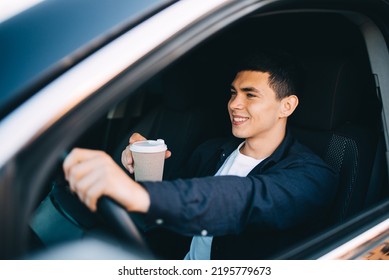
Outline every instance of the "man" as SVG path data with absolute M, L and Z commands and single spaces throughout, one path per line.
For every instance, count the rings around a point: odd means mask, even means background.
M 285 55 L 268 53 L 255 55 L 240 65 L 231 87 L 231 96 L 228 107 L 234 138 L 213 140 L 202 145 L 195 151 L 180 179 L 160 182 L 135 182 L 104 152 L 79 149 L 74 149 L 64 162 L 64 171 L 71 188 L 92 211 L 96 211 L 96 201 L 103 195 L 111 197 L 129 211 L 146 213 L 146 218 L 149 223 L 165 227 L 181 234 L 195 236 L 185 259 L 236 259 L 263 258 L 283 247 L 299 240 L 324 224 L 324 215 L 335 193 L 337 182 L 337 174 L 318 157 L 295 140 L 287 128 L 287 119 L 298 106 L 298 80 L 297 67 L 291 58 Z M 122 162 L 129 171 L 133 172 L 131 154 L 127 148 L 122 155 Z M 130 143 L 143 139 L 142 135 L 136 134 L 130 138 Z

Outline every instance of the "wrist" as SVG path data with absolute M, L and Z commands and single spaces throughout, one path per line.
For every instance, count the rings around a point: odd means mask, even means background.
M 128 211 L 133 212 L 147 213 L 149 209 L 150 205 L 150 198 L 149 194 L 145 188 L 142 185 L 135 181 L 132 181 L 130 187 L 130 192 L 127 192 L 126 202 L 124 204 L 125 207 Z

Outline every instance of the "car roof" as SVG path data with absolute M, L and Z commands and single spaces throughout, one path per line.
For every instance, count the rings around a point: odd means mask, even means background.
M 122 0 L 59 0 L 55 1 L 44 1 L 0 23 L 0 75 L 1 79 L 0 88 L 0 119 L 19 103 L 30 96 L 34 90 L 38 89 L 49 80 L 56 76 L 97 48 L 105 44 L 125 30 L 174 1 L 162 0 L 138 0 L 134 1 Z

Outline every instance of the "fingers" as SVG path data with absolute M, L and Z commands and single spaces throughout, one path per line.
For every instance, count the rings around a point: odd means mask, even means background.
M 97 209 L 97 203 L 98 199 L 104 195 L 105 195 L 104 189 L 104 185 L 99 182 L 94 182 L 93 185 L 95 187 L 91 187 L 87 188 L 82 199 L 82 200 L 87 207 L 92 211 L 95 212 Z
M 122 164 L 131 174 L 134 173 L 133 160 L 132 154 L 129 148 L 129 146 L 128 145 L 122 153 L 121 160 Z
M 104 190 L 101 184 L 100 185 L 102 173 L 104 163 L 109 156 L 103 152 L 83 149 L 74 149 L 66 158 L 63 164 L 65 175 L 65 177 L 69 183 L 70 190 L 76 193 L 80 200 L 84 202 L 92 211 L 96 211 L 96 203 L 98 198 L 104 194 Z
M 71 169 L 81 162 L 98 156 L 99 155 L 103 153 L 104 152 L 98 151 L 94 151 L 86 149 L 74 148 L 65 159 L 63 163 L 63 169 L 65 174 L 65 178 L 69 181 L 69 175 L 71 171 Z
M 93 211 L 96 211 L 97 200 L 103 195 L 104 195 L 104 190 L 103 185 L 101 185 L 99 179 L 98 181 L 98 176 L 89 174 L 89 176 L 85 176 L 80 180 L 73 183 L 71 187 L 72 191 L 76 192 L 80 200 L 83 201 L 86 206 Z
M 165 159 L 172 157 L 171 156 L 171 151 L 169 150 L 167 150 L 165 154 Z
M 105 152 L 92 150 L 75 148 L 71 152 L 65 159 L 63 166 L 65 177 L 69 184 L 70 190 L 75 193 L 84 204 L 93 211 L 96 211 L 97 200 L 102 196 L 108 193 L 107 189 L 114 185 L 110 183 L 110 178 L 116 178 L 115 174 L 110 171 L 115 164 L 114 162 Z
M 133 144 L 134 142 L 148 140 L 140 134 L 138 133 L 133 133 L 129 139 L 129 144 Z
M 130 211 L 141 211 L 144 213 L 149 209 L 150 201 L 147 191 L 140 185 L 131 179 L 113 160 L 109 155 L 102 151 L 98 151 L 83 149 L 75 149 L 64 159 L 63 168 L 71 190 L 76 193 L 82 202 L 92 211 L 96 211 L 98 199 L 102 196 L 109 196 Z
M 123 166 L 132 174 L 134 173 L 133 160 L 132 154 L 128 146 L 136 142 L 141 141 L 147 140 L 145 137 L 138 133 L 133 133 L 129 139 L 129 145 L 123 150 L 121 159 L 122 163 Z

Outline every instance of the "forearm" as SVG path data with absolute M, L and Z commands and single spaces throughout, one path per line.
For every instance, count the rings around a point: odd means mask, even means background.
M 204 229 L 209 234 L 214 236 L 239 233 L 250 224 L 261 228 L 285 230 L 308 221 L 313 217 L 317 217 L 329 202 L 332 191 L 328 189 L 336 185 L 334 180 L 330 177 L 317 178 L 306 174 L 300 174 L 296 178 L 288 175 L 294 175 L 281 172 L 272 174 L 245 177 L 229 176 L 223 176 L 199 178 L 187 180 L 177 180 L 159 183 L 144 182 L 145 186 L 149 193 L 151 205 L 147 216 L 150 222 L 163 221 L 163 226 L 184 235 L 199 235 Z M 283 176 L 284 180 L 279 181 Z
M 148 182 L 142 182 L 149 193 L 151 203 L 149 211 L 146 217 L 149 223 L 163 226 L 184 235 L 200 235 L 204 229 L 211 235 L 223 235 L 229 233 L 238 233 L 242 228 L 241 221 L 236 217 L 243 214 L 248 201 L 250 200 L 250 192 L 242 191 L 244 198 L 238 199 L 228 187 L 224 192 L 222 186 L 226 184 L 232 177 L 234 181 L 240 181 L 242 178 L 234 176 L 223 176 L 219 177 L 208 177 L 183 180 L 166 181 L 158 183 Z

